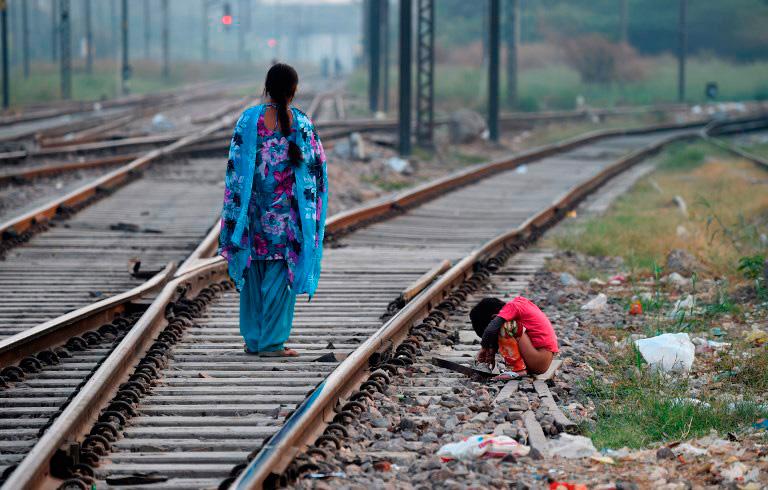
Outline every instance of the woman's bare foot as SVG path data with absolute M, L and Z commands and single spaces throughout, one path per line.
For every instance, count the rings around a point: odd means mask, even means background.
M 298 357 L 299 353 L 293 349 L 287 348 L 283 348 L 285 349 L 274 351 L 262 351 L 255 353 L 261 357 Z

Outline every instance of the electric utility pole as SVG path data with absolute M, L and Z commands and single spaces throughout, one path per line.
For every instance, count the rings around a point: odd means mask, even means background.
M 628 0 L 621 0 L 620 28 L 620 42 L 624 44 L 628 44 Z
M 204 62 L 209 62 L 209 0 L 202 0 L 202 58 Z
M 500 0 L 490 0 L 489 19 L 489 34 L 488 38 L 489 42 L 489 83 L 488 116 L 489 137 L 491 141 L 498 142 L 499 136 L 499 66 L 500 36 Z
M 70 0 L 60 0 L 60 79 L 61 97 L 66 100 L 71 99 L 72 95 L 71 72 L 71 50 L 70 27 Z
M 162 48 L 163 68 L 162 72 L 165 79 L 170 78 L 170 44 L 169 34 L 170 36 L 169 28 L 169 0 L 162 0 Z
M 85 13 L 86 43 L 86 73 L 91 74 L 93 70 L 93 54 L 94 50 L 93 45 L 92 17 L 91 0 L 83 0 Z
M 58 10 L 59 4 L 59 0 L 51 0 L 52 5 L 51 26 L 51 44 L 52 62 L 55 63 L 58 58 L 58 49 L 59 37 L 58 32 L 59 28 L 58 24 L 59 18 L 58 20 L 59 15 Z
M 678 102 L 684 102 L 685 98 L 686 70 L 687 44 L 687 0 L 679 0 L 678 38 Z
M 129 59 L 129 21 L 128 0 L 121 0 L 121 57 L 122 61 L 121 65 L 121 94 L 126 96 L 129 92 L 129 81 L 131 77 L 131 69 Z
M 150 4 L 149 0 L 144 0 L 143 8 L 144 20 L 144 58 L 149 60 L 150 56 L 150 33 L 151 35 L 150 26 L 151 15 L 150 10 Z
M 7 3 L 6 0 L 0 0 L 0 34 L 2 38 L 2 52 L 1 56 L 2 72 L 2 107 L 6 110 L 9 106 L 10 99 L 9 74 L 8 41 Z
M 507 34 L 506 38 L 507 48 L 507 106 L 512 109 L 517 106 L 518 94 L 518 49 L 520 38 L 520 5 L 519 0 L 510 0 L 506 3 L 507 15 Z
M 399 15 L 399 126 L 399 153 L 403 156 L 409 156 L 411 152 L 411 69 L 412 47 L 412 0 L 399 0 L 399 6 L 400 10 Z
M 371 112 L 375 114 L 379 109 L 380 77 L 380 68 L 381 64 L 380 53 L 380 44 L 381 40 L 380 29 L 381 0 L 371 0 L 368 4 L 369 8 L 368 17 L 368 39 L 369 53 L 368 57 L 369 65 L 369 108 Z
M 25 79 L 29 78 L 30 72 L 30 61 L 29 38 L 28 1 L 22 1 L 21 4 L 22 41 L 23 75 Z

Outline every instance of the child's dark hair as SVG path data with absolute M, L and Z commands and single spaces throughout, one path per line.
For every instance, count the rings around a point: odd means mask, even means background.
M 479 337 L 482 337 L 487 326 L 500 311 L 504 307 L 505 303 L 498 298 L 488 297 L 481 300 L 478 304 L 474 306 L 470 312 L 470 319 L 474 330 Z
M 268 94 L 275 103 L 277 107 L 277 114 L 281 133 L 286 137 L 290 136 L 291 132 L 291 125 L 288 110 L 288 103 L 294 96 L 296 92 L 299 80 L 297 72 L 292 66 L 282 63 L 276 63 L 269 70 L 266 76 L 265 85 L 265 93 Z M 302 154 L 295 142 L 289 141 L 288 155 L 291 163 L 296 166 L 300 164 L 302 158 Z

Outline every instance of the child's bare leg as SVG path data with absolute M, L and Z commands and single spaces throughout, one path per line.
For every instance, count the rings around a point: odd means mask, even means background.
M 544 349 L 538 349 L 534 347 L 526 333 L 523 333 L 517 340 L 521 356 L 523 357 L 529 374 L 543 374 L 549 367 L 553 358 L 553 353 Z

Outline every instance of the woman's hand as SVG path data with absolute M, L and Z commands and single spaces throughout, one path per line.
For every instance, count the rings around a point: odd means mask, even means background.
M 490 365 L 492 369 L 495 365 L 495 359 L 496 351 L 491 348 L 481 348 L 478 354 L 477 359 L 478 363 L 484 363 Z

